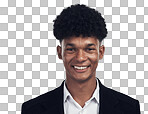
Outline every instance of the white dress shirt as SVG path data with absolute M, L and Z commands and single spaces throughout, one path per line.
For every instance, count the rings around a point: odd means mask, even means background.
M 75 101 L 69 92 L 65 84 L 65 81 L 64 84 L 64 114 L 99 114 L 99 86 L 98 81 L 96 78 L 97 84 L 97 86 L 92 96 L 89 100 L 85 102 L 85 104 L 83 108 Z

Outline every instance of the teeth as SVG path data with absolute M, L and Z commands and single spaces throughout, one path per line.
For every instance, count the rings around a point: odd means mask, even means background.
M 86 67 L 82 67 L 74 66 L 74 68 L 82 70 L 83 69 L 88 68 Z

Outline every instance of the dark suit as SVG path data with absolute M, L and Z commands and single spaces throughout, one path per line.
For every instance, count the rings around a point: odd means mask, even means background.
M 100 92 L 100 103 L 99 114 L 140 114 L 140 108 L 138 100 L 136 100 L 128 96 L 113 90 L 106 87 L 102 85 L 100 81 L 99 80 Z M 63 92 L 64 80 L 60 87 L 57 88 L 38 97 L 24 103 L 23 103 L 22 107 L 22 111 L 21 114 L 64 114 L 63 97 Z

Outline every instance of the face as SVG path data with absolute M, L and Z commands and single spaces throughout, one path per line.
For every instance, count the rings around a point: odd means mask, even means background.
M 103 47 L 105 46 L 99 46 L 99 40 L 93 37 L 84 37 L 86 38 L 78 37 L 72 37 L 68 39 L 63 39 L 63 40 L 60 47 L 59 45 L 57 48 L 58 55 L 60 60 L 61 59 L 62 59 L 66 70 L 66 80 L 71 80 L 81 82 L 83 82 L 95 77 L 96 73 L 96 69 L 98 65 L 99 60 L 103 58 L 105 48 Z

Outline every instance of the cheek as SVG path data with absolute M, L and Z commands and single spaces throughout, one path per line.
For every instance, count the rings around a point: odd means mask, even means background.
M 94 62 L 94 63 L 99 61 L 99 55 L 100 54 L 97 53 L 89 55 L 89 59 L 93 62 Z
M 71 54 L 64 54 L 63 59 L 64 64 L 66 65 L 70 63 L 72 61 L 73 57 Z
M 99 59 L 99 58 L 98 54 L 96 54 L 92 56 L 91 57 L 90 61 L 91 59 L 92 68 L 91 66 L 93 73 L 95 71 L 98 65 Z

